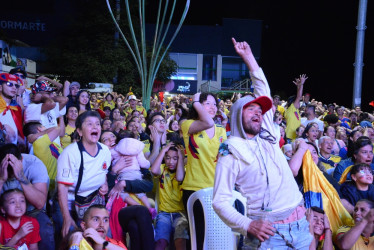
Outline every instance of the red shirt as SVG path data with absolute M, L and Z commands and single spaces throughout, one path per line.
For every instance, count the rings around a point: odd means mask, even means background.
M 17 248 L 21 246 L 22 246 L 25 242 L 28 247 L 32 244 L 39 242 L 41 240 L 39 232 L 39 224 L 37 220 L 35 218 L 24 215 L 21 218 L 19 227 L 15 229 L 12 227 L 6 219 L 2 220 L 0 220 L 1 228 L 2 228 L 0 238 L 0 242 L 1 244 L 5 244 L 11 240 L 11 239 L 19 230 L 25 223 L 31 221 L 34 227 L 33 231 L 28 234 L 17 242 L 14 248 Z
M 106 236 L 105 240 L 113 244 L 123 248 L 127 250 L 126 246 L 120 241 L 118 241 L 114 239 L 112 239 Z

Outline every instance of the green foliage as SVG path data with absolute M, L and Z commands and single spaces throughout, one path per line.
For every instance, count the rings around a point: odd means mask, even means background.
M 133 59 L 128 49 L 120 37 L 116 46 L 114 37 L 115 27 L 107 9 L 105 1 L 94 1 L 76 0 L 78 12 L 75 18 L 65 21 L 70 23 L 69 27 L 62 33 L 58 40 L 57 40 L 47 48 L 47 63 L 51 72 L 62 76 L 71 81 L 78 81 L 82 84 L 86 84 L 90 82 L 105 82 L 112 83 L 117 71 L 118 71 L 117 79 L 118 83 L 114 87 L 116 91 L 126 94 L 131 86 L 134 93 L 139 96 L 141 95 L 141 84 L 139 80 L 139 75 Z M 176 72 L 176 64 L 168 57 L 163 61 L 158 75 L 160 80 L 167 80 L 172 74 Z M 127 38 L 131 37 L 128 33 L 127 17 L 125 11 L 125 6 L 121 6 L 121 16 L 120 25 Z M 138 27 L 138 20 L 133 18 L 133 24 L 134 28 Z M 138 7 L 131 2 L 135 14 Z M 114 1 L 111 2 L 112 8 L 115 6 Z

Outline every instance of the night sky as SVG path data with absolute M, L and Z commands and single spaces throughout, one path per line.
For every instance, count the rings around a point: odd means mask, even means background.
M 289 96 L 296 93 L 296 88 L 292 82 L 294 78 L 302 73 L 306 73 L 309 77 L 304 88 L 304 93 L 310 93 L 312 97 L 327 104 L 333 102 L 350 107 L 352 104 L 355 51 L 358 5 L 359 1 L 306 1 L 240 0 L 220 1 L 206 0 L 202 1 L 192 0 L 185 24 L 194 25 L 220 25 L 223 18 L 263 19 L 262 45 L 260 63 L 268 79 L 273 94 L 279 94 L 285 99 Z M 368 103 L 374 99 L 372 94 L 374 90 L 373 78 L 374 67 L 373 52 L 374 32 L 374 18 L 369 15 L 374 13 L 374 5 L 368 3 L 365 40 L 362 99 L 362 109 L 372 111 Z

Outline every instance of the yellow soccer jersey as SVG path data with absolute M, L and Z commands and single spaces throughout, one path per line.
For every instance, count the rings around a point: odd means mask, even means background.
M 292 139 L 292 140 L 296 139 L 296 130 L 301 124 L 299 110 L 295 108 L 294 104 L 292 103 L 286 110 L 284 114 L 284 116 L 286 119 L 287 125 L 285 130 L 287 138 Z
M 57 172 L 57 160 L 59 156 L 62 152 L 63 150 L 61 146 L 55 143 L 50 141 L 48 134 L 45 134 L 37 139 L 33 144 L 33 148 L 35 156 L 37 156 L 45 165 L 47 169 L 50 180 L 49 191 L 53 191 L 55 187 L 55 180 Z
M 352 250 L 357 250 L 370 249 L 374 249 L 374 236 L 372 236 L 368 239 L 365 240 L 368 240 L 368 244 L 366 246 L 363 236 L 360 236 L 356 242 L 351 249 Z M 345 226 L 341 227 L 340 227 L 337 232 L 337 236 L 338 236 L 347 232 L 351 229 L 351 227 Z
M 214 137 L 210 139 L 205 131 L 200 132 L 192 135 L 188 134 L 189 129 L 194 120 L 187 120 L 182 123 L 181 128 L 183 133 L 183 137 L 187 154 L 187 161 L 185 178 L 182 185 L 182 189 L 195 191 L 209 187 L 213 187 L 214 181 L 215 171 L 219 147 L 221 143 L 227 139 L 225 127 L 215 124 L 215 133 Z
M 162 164 L 160 167 L 161 171 L 161 175 L 157 177 L 159 185 L 159 210 L 164 212 L 171 213 L 179 212 L 184 211 L 184 208 L 182 198 L 182 189 L 179 182 L 177 181 L 175 175 L 177 174 L 174 172 L 172 172 Z
M 63 137 L 60 137 L 60 141 L 63 149 L 67 147 L 67 146 L 71 144 L 71 136 L 70 136 L 75 130 L 75 128 L 74 128 L 69 125 L 68 124 L 65 128 L 65 133 Z
M 136 110 L 140 112 L 138 113 L 141 113 L 145 118 L 147 117 L 147 113 L 143 106 L 136 106 Z M 133 110 L 131 107 L 128 107 L 128 108 L 124 110 L 124 113 L 127 115 L 125 116 L 131 115 L 131 114 Z
M 319 158 L 326 170 L 333 168 L 335 168 L 341 160 L 341 157 L 336 155 L 331 155 L 331 157 L 327 160 L 321 157 L 319 157 Z
M 150 152 L 150 141 L 149 140 L 146 140 L 142 141 L 144 145 L 145 145 L 143 149 L 143 153 L 146 153 Z
M 107 101 L 102 102 L 102 108 L 106 107 L 110 107 L 111 111 L 112 110 L 114 109 L 116 105 L 114 101 L 113 100 L 109 102 Z

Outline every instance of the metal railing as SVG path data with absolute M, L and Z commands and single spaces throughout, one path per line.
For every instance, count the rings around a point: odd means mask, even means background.
M 246 79 L 240 81 L 234 82 L 231 86 L 218 88 L 216 86 L 212 85 L 210 80 L 201 84 L 200 89 L 201 92 L 210 92 L 229 91 L 243 91 L 250 92 L 252 83 L 249 77 Z

